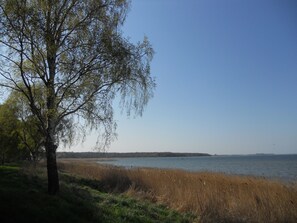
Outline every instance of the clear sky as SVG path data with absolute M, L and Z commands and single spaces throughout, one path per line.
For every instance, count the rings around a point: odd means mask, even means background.
M 142 117 L 128 118 L 116 109 L 116 114 L 118 139 L 110 145 L 109 152 L 158 151 L 187 152 L 204 152 L 214 154 L 284 153 L 297 153 L 297 1 L 281 0 L 277 1 L 269 0 L 133 0 L 126 22 L 123 28 L 124 36 L 130 37 L 132 42 L 142 41 L 144 34 L 148 37 L 156 53 L 152 62 L 151 73 L 156 78 L 157 86 L 154 98 L 150 101 Z M 84 145 L 80 145 L 69 150 L 80 151 L 88 151 L 94 143 L 94 137 L 90 136 Z

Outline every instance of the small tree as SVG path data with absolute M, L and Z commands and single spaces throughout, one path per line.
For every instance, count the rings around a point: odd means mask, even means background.
M 39 159 L 43 157 L 44 153 L 44 140 L 43 135 L 39 132 L 37 127 L 36 126 L 36 121 L 34 116 L 30 116 L 26 121 L 22 121 L 19 123 L 18 132 L 19 141 L 18 148 L 21 150 L 25 150 L 29 153 L 30 157 L 29 157 L 32 162 L 33 160 L 34 167 Z
M 152 47 L 146 38 L 141 42 L 135 45 L 123 37 L 120 28 L 124 21 L 129 3 L 125 0 L 0 0 L 0 55 L 2 63 L 0 68 L 1 86 L 23 94 L 32 113 L 38 122 L 38 130 L 43 134 L 47 160 L 48 190 L 49 194 L 56 194 L 59 190 L 59 181 L 56 160 L 56 150 L 61 140 L 67 140 L 64 130 L 70 127 L 77 130 L 97 128 L 101 127 L 104 131 L 105 146 L 112 140 L 115 127 L 113 116 L 112 102 L 117 94 L 121 95 L 123 108 L 127 108 L 128 114 L 131 110 L 140 115 L 151 96 L 155 84 L 150 75 L 150 63 L 153 53 Z M 74 137 L 73 133 L 78 131 L 67 132 L 69 142 Z
M 1 163 L 2 165 L 7 161 L 14 159 L 18 159 L 19 153 L 17 146 L 19 141 L 18 140 L 17 127 L 18 129 L 18 121 L 16 113 L 16 110 L 14 106 L 10 106 L 7 104 L 4 104 L 0 105 L 0 151 Z
M 43 134 L 39 130 L 38 125 L 39 127 L 39 122 L 37 118 L 31 112 L 30 108 L 26 102 L 24 95 L 18 92 L 14 92 L 9 95 L 8 99 L 6 100 L 5 105 L 9 105 L 13 106 L 15 110 L 15 114 L 18 120 L 18 124 L 16 130 L 18 138 L 18 148 L 22 151 L 26 151 L 29 155 L 28 159 L 30 159 L 35 165 L 38 160 L 43 157 L 44 153 L 44 142 L 45 140 Z
M 44 140 L 42 134 L 38 130 L 37 125 L 38 123 L 33 115 L 28 110 L 23 102 L 21 101 L 22 95 L 18 94 L 11 94 L 7 100 L 0 106 L 0 152 L 2 165 L 5 161 L 30 159 L 36 165 L 37 160 L 42 157 L 44 149 L 43 146 L 43 142 Z

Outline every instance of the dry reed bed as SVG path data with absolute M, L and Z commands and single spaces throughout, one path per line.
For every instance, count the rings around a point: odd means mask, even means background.
M 103 188 L 111 192 L 124 192 L 131 195 L 152 200 L 153 201 L 164 204 L 179 211 L 188 211 L 197 214 L 200 218 L 201 222 L 297 222 L 297 184 L 286 185 L 280 182 L 252 177 L 232 176 L 215 173 L 194 173 L 177 170 L 147 169 L 143 168 L 135 169 L 125 169 L 116 167 L 99 165 L 94 163 L 74 160 L 66 161 L 59 161 L 60 170 L 90 179 L 95 179 L 102 183 Z

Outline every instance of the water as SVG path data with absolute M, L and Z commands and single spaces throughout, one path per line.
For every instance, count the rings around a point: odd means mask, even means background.
M 189 171 L 201 171 L 220 172 L 230 174 L 245 175 L 258 176 L 267 178 L 278 179 L 286 181 L 297 181 L 297 155 L 249 155 L 247 156 L 218 156 L 196 157 L 157 157 L 119 158 L 106 162 L 109 164 L 130 168 L 139 167 L 164 168 L 169 169 L 181 169 Z

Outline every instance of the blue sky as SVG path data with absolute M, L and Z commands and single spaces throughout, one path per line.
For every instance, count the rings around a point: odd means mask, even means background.
M 142 117 L 128 118 L 116 109 L 115 116 L 118 126 L 118 139 L 109 147 L 110 152 L 157 151 L 188 152 L 204 152 L 214 154 L 284 153 L 297 153 L 297 2 L 282 0 L 277 1 L 269 0 L 160 0 L 133 0 L 123 30 L 124 36 L 130 37 L 132 42 L 141 41 L 146 34 L 156 52 L 151 65 L 151 73 L 156 78 L 157 86 L 154 97 L 149 103 Z M 74 151 L 88 151 L 94 143 L 94 137 L 90 136 L 84 144 L 73 148 Z

